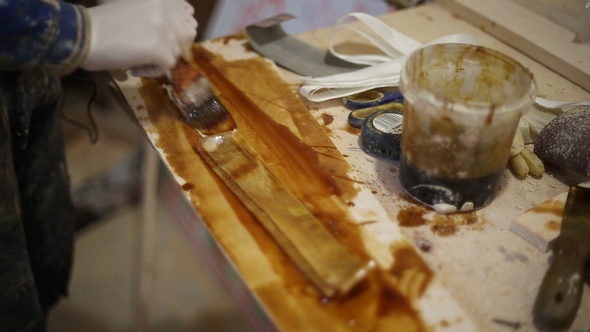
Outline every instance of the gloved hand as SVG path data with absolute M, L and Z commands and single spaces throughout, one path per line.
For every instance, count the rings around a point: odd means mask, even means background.
M 517 129 L 510 151 L 510 156 L 509 161 L 515 175 L 519 177 L 526 177 L 529 173 L 540 178 L 545 171 L 543 162 L 531 150 L 526 147 L 520 129 Z
M 156 66 L 165 70 L 171 68 L 180 56 L 189 56 L 191 47 L 196 35 L 197 22 L 192 16 L 194 9 L 190 4 L 183 0 L 123 0 L 109 2 L 99 6 L 88 9 L 90 20 L 90 48 L 86 58 L 80 67 L 87 70 L 111 70 L 147 66 Z

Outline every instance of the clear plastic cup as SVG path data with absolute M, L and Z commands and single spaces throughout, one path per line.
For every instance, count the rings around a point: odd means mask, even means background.
M 437 44 L 420 49 L 411 55 L 402 69 L 400 87 L 405 99 L 399 177 L 402 186 L 411 197 L 434 208 L 438 213 L 448 213 L 478 209 L 490 203 L 496 195 L 509 157 L 509 152 L 520 118 L 532 105 L 536 92 L 536 85 L 533 75 L 517 61 L 499 52 L 480 46 L 465 44 Z

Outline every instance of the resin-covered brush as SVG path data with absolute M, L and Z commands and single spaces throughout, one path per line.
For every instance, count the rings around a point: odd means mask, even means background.
M 180 60 L 176 66 L 169 74 L 170 85 L 165 86 L 171 99 L 177 107 L 183 117 L 184 122 L 205 136 L 233 130 L 236 128 L 236 124 L 232 116 L 224 106 L 215 96 L 213 92 L 208 78 L 197 68 L 191 65 L 184 60 Z

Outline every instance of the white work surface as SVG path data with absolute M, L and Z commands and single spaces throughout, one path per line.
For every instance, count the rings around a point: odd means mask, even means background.
M 531 313 L 534 299 L 552 252 L 544 253 L 509 230 L 512 219 L 529 209 L 567 190 L 567 182 L 588 180 L 583 178 L 567 179 L 554 167 L 548 166 L 548 172 L 539 178 L 516 179 L 508 168 L 504 174 L 501 189 L 495 200 L 487 207 L 476 212 L 480 220 L 474 226 L 459 226 L 457 234 L 446 237 L 438 236 L 431 231 L 429 225 L 414 228 L 402 227 L 402 233 L 415 242 L 426 240 L 432 244 L 432 249 L 422 255 L 465 311 L 486 330 L 504 331 L 510 328 L 491 322 L 495 318 L 520 324 L 523 330 L 533 330 Z M 563 101 L 590 100 L 589 93 L 541 65 L 435 5 L 420 7 L 381 17 L 386 23 L 401 32 L 424 43 L 446 35 L 466 32 L 477 36 L 482 45 L 508 54 L 529 68 L 535 76 L 538 84 L 538 95 L 544 98 Z M 332 132 L 332 139 L 362 179 L 370 189 L 384 194 L 376 196 L 390 216 L 396 216 L 403 205 L 392 197 L 404 193 L 397 179 L 398 163 L 379 160 L 367 155 L 358 148 L 357 137 L 346 130 L 346 111 L 339 103 L 308 104 L 313 114 L 321 123 L 323 114 L 332 114 L 335 120 L 327 126 Z M 590 329 L 590 315 L 582 314 L 590 311 L 590 292 L 587 285 L 577 320 L 572 329 Z M 306 40 L 316 41 L 318 46 L 324 44 L 328 37 L 324 30 L 304 36 Z
M 455 219 L 456 233 L 446 236 L 437 235 L 433 229 L 436 220 L 417 227 L 401 227 L 401 232 L 417 249 L 444 287 L 480 330 L 489 331 L 534 330 L 531 312 L 537 291 L 552 252 L 542 252 L 509 230 L 512 220 L 532 207 L 567 190 L 566 182 L 584 180 L 564 177 L 555 167 L 547 167 L 547 172 L 540 178 L 516 179 L 509 170 L 505 171 L 498 196 L 490 205 L 478 211 L 473 224 L 459 217 Z M 454 33 L 469 33 L 478 37 L 482 45 L 508 54 L 530 69 L 537 79 L 539 96 L 549 99 L 566 101 L 590 100 L 590 93 L 448 12 L 435 3 L 386 15 L 380 19 L 399 31 L 421 42 L 425 42 Z M 330 138 L 354 170 L 350 176 L 363 183 L 367 190 L 380 205 L 376 210 L 384 210 L 391 222 L 396 223 L 400 211 L 414 204 L 404 199 L 397 177 L 398 163 L 375 159 L 361 151 L 358 146 L 358 136 L 347 128 L 346 120 L 348 113 L 339 100 L 316 104 L 305 102 L 311 113 L 326 130 Z M 157 137 L 150 134 L 151 122 L 143 110 L 143 104 L 137 93 L 137 83 L 131 80 L 118 83 L 153 145 L 158 148 Z M 228 41 L 210 41 L 203 44 L 210 51 L 228 58 L 252 57 L 244 47 L 246 40 L 232 39 Z M 297 36 L 313 45 L 325 48 L 332 29 L 324 29 Z M 590 329 L 590 315 L 579 314 L 572 329 Z M 357 36 L 340 36 L 336 44 L 366 43 Z M 590 312 L 590 291 L 587 286 L 579 313 Z M 297 88 L 299 77 L 280 68 L 285 80 Z M 256 284 L 246 270 L 241 271 L 239 261 L 236 266 L 248 285 Z M 372 233 L 375 238 L 388 237 L 377 229 Z M 281 308 L 266 307 L 269 316 Z M 429 250 L 419 250 L 425 243 L 430 246 Z M 435 219 L 434 213 L 427 213 L 426 218 Z M 161 154 L 165 163 L 167 157 Z M 226 245 L 225 250 L 232 252 Z
M 557 178 L 561 176 L 555 168 L 548 167 L 548 172 L 540 178 L 516 179 L 508 169 L 504 173 L 501 189 L 496 198 L 489 206 L 476 212 L 480 221 L 471 226 L 459 226 L 457 234 L 446 237 L 438 236 L 432 232 L 429 225 L 414 228 L 402 227 L 403 234 L 413 241 L 429 241 L 433 249 L 421 255 L 437 273 L 442 282 L 472 319 L 480 323 L 481 328 L 492 331 L 505 331 L 511 328 L 500 324 L 493 323 L 493 319 L 500 319 L 508 322 L 519 323 L 523 331 L 534 329 L 532 325 L 532 305 L 542 278 L 547 267 L 551 252 L 544 253 L 509 230 L 512 219 L 531 208 L 567 190 L 567 186 Z M 590 99 L 590 94 L 530 59 L 472 26 L 442 10 L 424 7 L 385 16 L 383 20 L 391 26 L 418 41 L 426 42 L 448 34 L 467 32 L 477 36 L 482 45 L 508 54 L 532 70 L 537 80 L 539 95 L 547 99 L 569 101 Z M 398 163 L 378 160 L 367 155 L 358 148 L 357 137 L 346 130 L 346 111 L 339 103 L 308 104 L 318 121 L 322 121 L 322 114 L 334 115 L 334 121 L 327 126 L 332 132 L 333 140 L 362 179 L 371 189 L 383 194 L 376 196 L 390 216 L 396 216 L 403 205 L 393 197 L 404 193 L 397 179 Z M 590 329 L 590 316 L 582 313 L 590 311 L 590 292 L 586 286 L 584 297 L 574 329 Z M 325 41 L 327 37 L 323 32 L 309 35 L 308 40 Z

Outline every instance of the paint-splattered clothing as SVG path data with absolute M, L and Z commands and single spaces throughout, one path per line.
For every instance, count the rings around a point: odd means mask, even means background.
M 72 257 L 74 222 L 73 206 L 71 202 L 60 119 L 61 76 L 74 70 L 85 57 L 88 47 L 88 19 L 84 8 L 54 0 L 0 0 L 0 331 L 45 331 L 45 313 L 60 297 L 66 294 Z
M 89 34 L 87 33 L 88 15 L 83 7 L 55 0 L 0 0 L 0 54 L 0 70 L 16 70 L 41 68 L 60 75 L 70 72 L 77 68 L 87 53 L 89 44 Z

